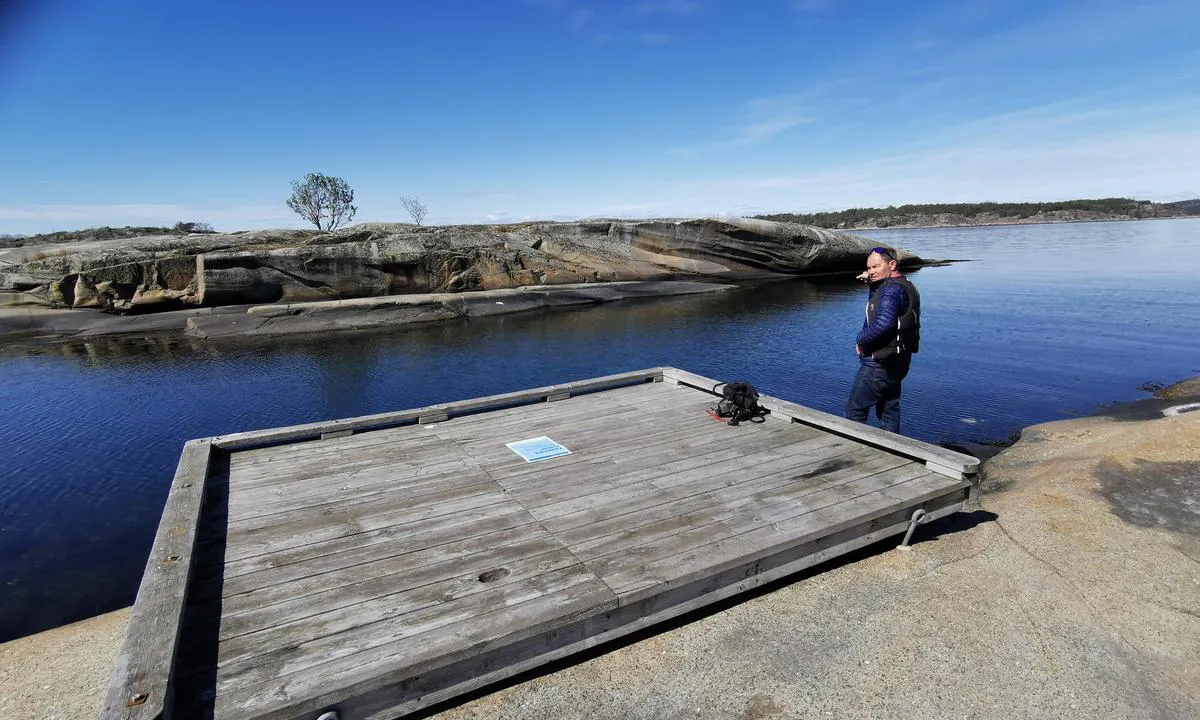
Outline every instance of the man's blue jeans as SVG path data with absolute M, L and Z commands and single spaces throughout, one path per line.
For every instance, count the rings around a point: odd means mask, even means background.
M 902 380 L 907 376 L 912 356 L 904 354 L 894 358 L 885 365 L 861 363 L 851 390 L 846 411 L 846 418 L 863 423 L 868 423 L 870 410 L 874 408 L 884 430 L 900 433 L 900 404 Z

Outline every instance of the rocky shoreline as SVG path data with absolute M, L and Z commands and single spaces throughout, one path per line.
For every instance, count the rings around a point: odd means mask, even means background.
M 742 283 L 861 270 L 864 256 L 878 241 L 841 232 L 760 219 L 702 219 L 631 222 L 618 220 L 486 226 L 361 225 L 331 233 L 295 230 L 129 237 L 0 248 L 0 334 L 11 341 L 59 339 L 136 332 L 176 332 L 199 338 L 264 336 L 391 327 L 543 309 L 579 307 L 617 300 L 721 292 Z M 900 250 L 899 259 L 905 268 L 941 264 Z
M 324 332 L 389 329 L 399 330 L 431 323 L 536 311 L 587 307 L 618 301 L 718 293 L 734 289 L 736 285 L 682 281 L 630 281 L 622 282 L 520 287 L 513 289 L 451 293 L 428 293 L 340 300 L 260 305 L 238 305 L 126 315 L 90 310 L 0 307 L 0 335 L 10 343 L 40 343 L 126 334 L 165 334 L 205 340 L 223 338 L 255 339 Z
M 1200 715 L 1200 411 L 1179 411 L 1200 401 L 1200 377 L 1157 392 L 1158 398 L 1108 407 L 1094 416 L 1027 427 L 1016 444 L 984 463 L 982 508 L 921 527 L 910 550 L 896 549 L 894 540 L 702 612 L 438 709 L 438 718 L 629 717 L 767 718 L 838 717 L 1072 717 L 1120 720 L 1131 717 L 1188 718 Z M 9 717 L 70 718 L 96 716 L 129 613 L 127 609 L 0 645 L 0 712 Z
M 235 305 L 322 301 L 411 294 L 480 291 L 587 283 L 672 280 L 723 282 L 858 270 L 874 241 L 846 233 L 793 224 L 740 218 L 702 218 L 672 221 L 600 221 L 483 226 L 360 225 L 330 233 L 291 230 L 155 236 L 28 246 L 0 250 L 0 306 L 103 308 L 124 313 Z M 923 264 L 920 258 L 901 252 L 900 261 L 909 266 Z

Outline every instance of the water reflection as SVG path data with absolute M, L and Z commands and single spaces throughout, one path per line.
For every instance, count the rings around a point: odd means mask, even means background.
M 0 348 L 0 357 L 43 357 L 59 355 L 98 368 L 198 358 L 216 359 L 253 355 L 264 361 L 297 354 L 330 355 L 332 342 L 343 363 L 341 370 L 329 369 L 329 380 L 335 384 L 343 382 L 342 372 L 355 372 L 361 355 L 377 357 L 381 351 L 401 348 L 412 354 L 442 353 L 445 349 L 478 345 L 481 338 L 517 332 L 534 336 L 579 337 L 610 332 L 615 324 L 629 331 L 649 331 L 688 318 L 705 318 L 712 321 L 735 318 L 740 322 L 756 322 L 789 311 L 862 296 L 862 286 L 845 278 L 823 276 L 746 284 L 727 292 L 700 295 L 626 300 L 603 305 L 541 310 L 486 318 L 453 320 L 439 323 L 275 337 L 198 339 L 176 333 L 142 335 L 128 334 L 69 340 L 56 344 L 17 344 Z

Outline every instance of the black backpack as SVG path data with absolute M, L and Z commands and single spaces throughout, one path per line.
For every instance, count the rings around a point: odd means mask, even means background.
M 722 398 L 712 412 L 718 419 L 729 418 L 727 422 L 730 426 L 735 426 L 744 421 L 763 422 L 764 416 L 771 411 L 758 405 L 759 394 L 751 383 L 747 381 L 738 381 L 730 383 L 726 383 L 721 391 Z M 714 394 L 722 384 L 718 383 L 713 389 Z

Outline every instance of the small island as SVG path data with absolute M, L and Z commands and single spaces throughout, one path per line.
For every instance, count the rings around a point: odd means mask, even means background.
M 837 211 L 810 213 L 782 213 L 758 215 L 761 219 L 800 223 L 817 227 L 848 230 L 861 229 L 944 227 L 1103 221 L 1190 217 L 1200 216 L 1200 199 L 1163 203 L 1125 198 L 1083 199 L 1052 202 L 993 202 L 938 204 L 911 204 L 881 208 L 855 208 Z
M 844 272 L 849 282 L 876 241 L 849 233 L 792 223 L 742 218 L 697 218 L 643 221 L 601 220 L 485 225 L 360 224 L 335 230 L 275 230 L 217 233 L 190 223 L 161 233 L 150 227 L 53 234 L 51 241 L 0 250 L 0 332 L 45 335 L 99 334 L 143 330 L 147 323 L 113 322 L 114 316 L 160 316 L 156 325 L 184 330 L 193 337 L 288 334 L 411 324 L 540 309 L 589 305 L 630 298 L 721 292 L 739 283 Z M 909 268 L 936 263 L 899 250 L 900 265 Z

